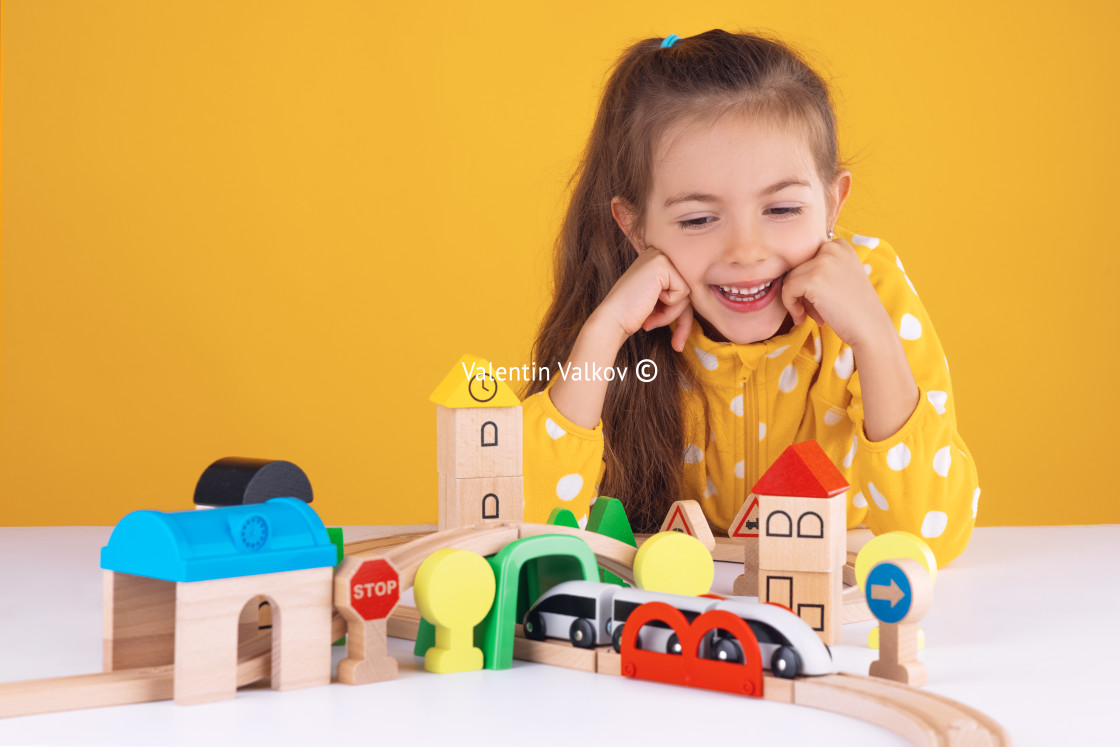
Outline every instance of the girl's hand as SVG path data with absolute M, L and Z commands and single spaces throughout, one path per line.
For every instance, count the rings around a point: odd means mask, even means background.
M 666 255 L 654 247 L 647 247 L 620 278 L 595 311 L 595 315 L 611 320 L 617 325 L 625 340 L 639 329 L 650 330 L 679 320 L 672 338 L 672 347 L 679 352 L 683 350 L 693 319 L 689 297 L 690 289 L 683 278 Z
M 862 346 L 886 329 L 893 329 L 893 323 L 873 287 L 853 247 L 846 240 L 836 238 L 822 244 L 815 255 L 789 272 L 783 281 L 782 302 L 789 312 L 795 325 L 800 324 L 809 316 L 819 324 L 830 326 L 846 344 L 853 348 Z

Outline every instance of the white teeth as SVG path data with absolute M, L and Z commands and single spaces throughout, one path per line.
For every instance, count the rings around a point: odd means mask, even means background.
M 772 285 L 773 280 L 764 284 L 745 289 L 738 289 L 727 286 L 718 286 L 726 295 L 733 296 L 737 298 L 747 298 L 764 292 Z

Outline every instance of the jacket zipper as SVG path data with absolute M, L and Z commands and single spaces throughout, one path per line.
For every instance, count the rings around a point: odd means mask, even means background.
M 752 384 L 753 373 L 743 381 L 744 423 L 744 483 L 742 501 L 745 501 L 757 479 L 757 448 L 759 427 L 758 423 L 755 390 Z

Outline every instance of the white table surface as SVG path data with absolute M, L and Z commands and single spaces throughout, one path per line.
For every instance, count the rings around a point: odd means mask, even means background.
M 815 744 L 872 746 L 906 744 L 892 733 L 846 717 L 802 707 L 516 661 L 511 670 L 438 675 L 426 673 L 407 642 L 390 639 L 390 651 L 400 662 L 400 677 L 394 681 L 358 687 L 337 685 L 284 693 L 263 689 L 241 689 L 233 701 L 179 708 L 169 701 L 0 720 L 0 744 L 178 745 L 319 744 L 347 739 L 389 739 L 393 744 L 525 745 L 644 744 Z M 929 689 L 977 708 L 1003 724 L 1018 745 L 1120 745 L 1114 714 L 1119 708 L 1120 601 L 1115 573 L 1120 569 L 1120 525 L 1085 527 L 980 528 L 965 553 L 938 576 L 933 607 L 922 623 L 929 644 L 921 656 L 929 671 Z M 101 672 L 102 638 L 100 550 L 111 527 L 53 527 L 49 528 L 0 528 L 0 682 Z M 841 671 L 865 674 L 874 654 L 865 647 L 871 622 L 845 626 L 841 642 L 832 648 Z M 718 562 L 714 591 L 729 592 L 736 565 Z M 370 534 L 369 528 L 352 527 L 346 536 Z M 334 648 L 334 663 L 345 656 L 343 647 Z

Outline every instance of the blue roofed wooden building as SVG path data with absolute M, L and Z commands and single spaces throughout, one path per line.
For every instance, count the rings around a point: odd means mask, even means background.
M 284 690 L 330 683 L 331 620 L 333 609 L 332 579 L 337 553 L 320 518 L 306 502 L 293 498 L 277 498 L 258 504 L 176 512 L 138 511 L 125 516 L 115 528 L 101 555 L 105 595 L 104 666 L 107 671 L 174 664 L 174 694 L 176 703 L 199 703 L 235 697 L 238 665 L 270 649 L 267 637 L 271 634 L 272 688 Z M 272 607 L 273 629 L 260 634 L 255 624 L 258 598 L 262 595 Z

